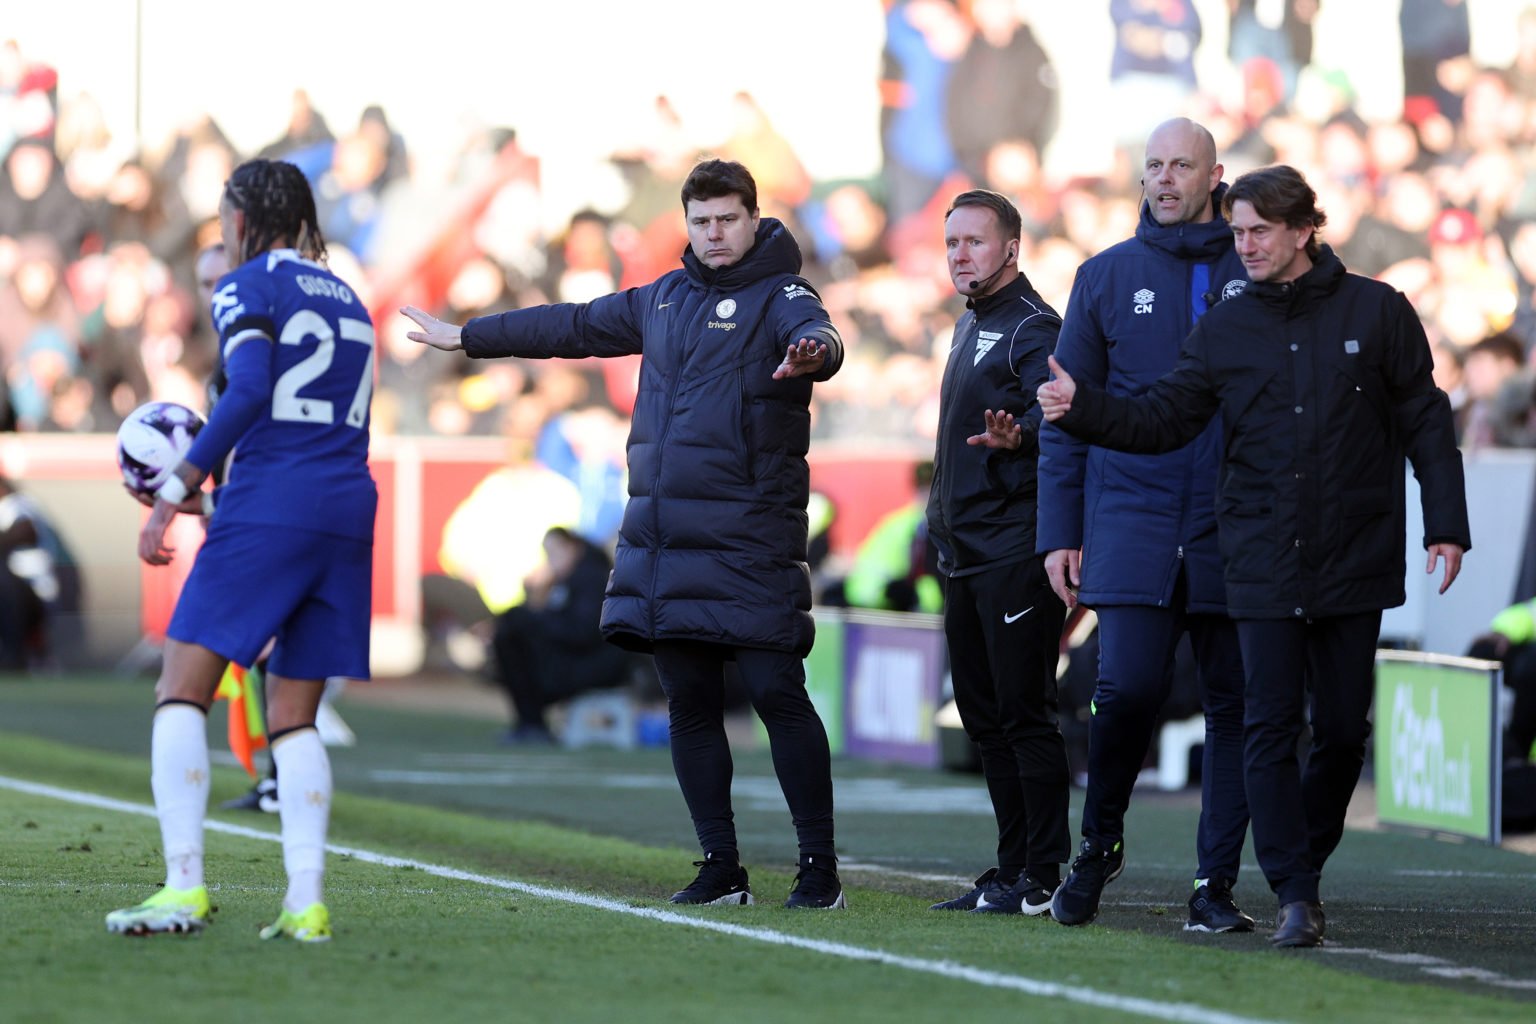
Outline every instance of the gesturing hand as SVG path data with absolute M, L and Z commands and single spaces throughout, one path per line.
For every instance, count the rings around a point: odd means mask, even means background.
M 1444 594 L 1459 575 L 1464 549 L 1453 543 L 1437 543 L 1428 548 L 1428 562 L 1426 568 L 1426 574 L 1434 574 L 1437 562 L 1443 558 L 1445 563 L 1443 579 L 1437 593 Z
M 1048 364 L 1055 377 L 1037 388 L 1037 397 L 1045 420 L 1053 422 L 1059 419 L 1069 411 L 1076 392 L 1076 385 L 1073 379 L 1061 366 L 1053 356 L 1048 356 Z
M 984 410 L 985 432 L 967 437 L 967 444 L 974 446 L 981 445 L 989 448 L 1013 450 L 1019 448 L 1022 442 L 1022 426 L 1018 424 L 1013 414 L 1006 411 Z
M 827 345 L 809 339 L 803 338 L 788 346 L 785 358 L 772 375 L 773 379 L 777 380 L 817 373 L 822 368 L 827 352 Z
M 407 331 L 406 338 L 445 351 L 459 351 L 463 348 L 461 327 L 441 320 L 414 306 L 400 308 L 400 312 L 415 322 L 422 329 L 418 331 Z

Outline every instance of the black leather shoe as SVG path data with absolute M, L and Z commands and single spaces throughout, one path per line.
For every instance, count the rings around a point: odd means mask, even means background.
M 1295 901 L 1281 906 L 1276 920 L 1276 930 L 1270 938 L 1271 944 L 1277 947 L 1314 947 L 1322 945 L 1325 928 L 1325 920 L 1321 902 Z

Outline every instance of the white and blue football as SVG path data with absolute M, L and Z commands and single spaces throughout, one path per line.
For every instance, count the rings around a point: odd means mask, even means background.
M 197 411 L 175 402 L 152 401 L 139 406 L 124 421 L 117 431 L 117 460 L 127 486 L 138 494 L 151 495 L 163 484 L 170 472 L 186 454 L 206 420 Z

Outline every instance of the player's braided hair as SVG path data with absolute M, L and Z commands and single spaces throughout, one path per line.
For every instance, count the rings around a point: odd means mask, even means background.
M 281 243 L 292 246 L 307 258 L 319 261 L 326 257 L 326 247 L 319 225 L 313 194 L 302 172 L 291 163 L 254 158 L 243 163 L 234 170 L 225 184 L 223 200 L 245 215 L 245 233 L 236 263 L 243 263 Z

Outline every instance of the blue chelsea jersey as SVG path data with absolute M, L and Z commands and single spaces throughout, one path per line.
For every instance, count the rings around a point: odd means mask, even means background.
M 227 483 L 219 491 L 216 515 L 229 521 L 298 527 L 372 540 L 378 494 L 367 464 L 376 339 L 368 312 L 354 291 L 328 270 L 288 249 L 267 252 L 230 271 L 219 283 L 211 308 L 220 339 L 220 364 L 225 370 L 235 350 L 251 342 L 269 349 L 270 399 L 237 441 Z

